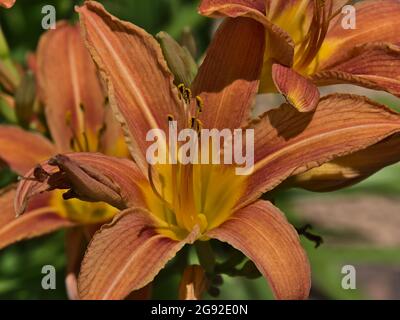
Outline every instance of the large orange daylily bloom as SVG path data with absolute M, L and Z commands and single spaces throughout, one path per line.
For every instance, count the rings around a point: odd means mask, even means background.
M 284 94 L 288 101 L 300 111 L 310 111 L 318 104 L 319 92 L 315 85 L 323 85 L 343 83 L 350 83 L 373 89 L 386 91 L 400 97 L 400 36 L 398 32 L 400 17 L 400 2 L 396 0 L 374 0 L 360 1 L 355 4 L 356 29 L 345 29 L 342 25 L 343 15 L 340 8 L 353 1 L 338 0 L 203 0 L 199 9 L 200 13 L 207 16 L 250 17 L 262 23 L 267 29 L 267 41 L 261 87 L 261 92 L 270 92 L 276 90 Z
M 105 106 L 105 94 L 94 64 L 81 38 L 79 27 L 60 22 L 55 30 L 46 32 L 41 38 L 37 53 L 37 65 L 36 72 L 39 94 L 45 106 L 45 113 L 53 143 L 42 135 L 11 125 L 0 125 L 0 158 L 14 171 L 22 177 L 36 164 L 60 152 L 79 151 L 100 151 L 106 154 L 120 156 L 127 154 L 120 127 Z M 97 224 L 108 221 L 117 213 L 116 209 L 106 204 L 90 204 L 76 199 L 65 203 L 61 192 L 45 195 L 33 200 L 24 216 L 16 218 L 14 207 L 15 187 L 2 192 L 0 199 L 2 209 L 0 215 L 0 249 L 15 242 L 41 235 L 66 227 Z M 71 250 L 81 248 L 71 244 Z
M 78 284 L 80 297 L 84 299 L 120 299 L 149 283 L 175 254 L 186 244 L 214 239 L 229 243 L 251 259 L 270 284 L 277 299 L 303 299 L 308 297 L 310 288 L 310 266 L 295 229 L 286 219 L 283 213 L 270 202 L 259 198 L 264 193 L 270 191 L 292 175 L 303 172 L 333 159 L 373 146 L 400 131 L 400 115 L 365 98 L 351 95 L 333 95 L 323 98 L 313 113 L 300 113 L 287 104 L 266 113 L 256 120 L 248 123 L 251 105 L 257 92 L 263 63 L 265 30 L 259 23 L 246 18 L 228 19 L 219 27 L 191 89 L 194 99 L 186 89 L 182 97 L 175 86 L 160 47 L 153 37 L 137 26 L 121 21 L 107 12 L 99 3 L 90 1 L 78 9 L 87 45 L 107 84 L 110 101 L 125 131 L 135 162 L 92 153 L 76 153 L 55 156 L 40 166 L 50 177 L 39 181 L 23 181 L 19 186 L 16 198 L 16 212 L 23 213 L 27 199 L 51 187 L 57 187 L 52 178 L 62 176 L 61 187 L 67 183 L 71 193 L 82 199 L 94 201 L 105 201 L 123 209 L 110 224 L 104 226 L 94 235 L 83 260 Z M 236 176 L 232 165 L 177 164 L 148 166 L 145 153 L 151 143 L 146 141 L 147 132 L 155 128 L 167 132 L 170 119 L 176 120 L 180 129 L 201 122 L 204 128 L 237 129 L 244 125 L 255 130 L 255 169 L 249 176 Z M 190 100 L 204 101 L 202 113 L 198 108 L 191 108 Z M 165 141 L 166 149 L 171 146 Z
M 0 0 L 0 6 L 7 8 L 11 8 L 15 3 L 16 0 Z
M 207 16 L 250 17 L 266 26 L 266 46 L 260 92 L 279 91 L 284 94 L 289 102 L 301 111 L 310 111 L 316 106 L 319 96 L 317 85 L 348 83 L 379 90 L 384 90 L 397 96 L 400 94 L 399 49 L 400 38 L 397 29 L 400 13 L 400 2 L 393 0 L 360 1 L 354 5 L 356 16 L 356 29 L 343 29 L 341 8 L 353 1 L 339 0 L 319 1 L 309 0 L 272 1 L 265 0 L 203 0 L 199 9 L 200 13 Z M 382 168 L 399 160 L 397 150 L 400 146 L 396 137 L 360 152 L 338 159 L 292 178 L 283 185 L 289 187 L 300 187 L 315 191 L 328 191 L 343 188 L 363 180 Z

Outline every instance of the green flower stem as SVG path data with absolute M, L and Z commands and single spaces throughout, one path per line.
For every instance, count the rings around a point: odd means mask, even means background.
M 195 243 L 195 247 L 196 251 L 200 264 L 205 270 L 207 274 L 212 275 L 214 274 L 215 266 L 216 262 L 214 253 L 210 244 L 209 241 L 198 241 Z

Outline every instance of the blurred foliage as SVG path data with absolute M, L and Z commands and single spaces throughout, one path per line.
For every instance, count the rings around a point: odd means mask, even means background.
M 198 1 L 194 0 L 153 0 L 149 1 L 139 0 L 101 0 L 100 2 L 113 14 L 122 19 L 130 21 L 143 28 L 150 33 L 154 35 L 160 31 L 166 31 L 178 40 L 184 28 L 188 26 L 193 29 L 200 49 L 204 50 L 209 40 L 210 20 L 203 17 L 197 14 Z M 18 0 L 15 6 L 10 10 L 0 10 L 0 21 L 12 49 L 12 53 L 13 57 L 20 61 L 24 60 L 27 51 L 34 51 L 36 47 L 38 40 L 43 31 L 41 26 L 41 22 L 43 15 L 41 12 L 43 6 L 49 4 L 53 5 L 56 9 L 57 15 L 57 20 L 65 19 L 72 22 L 77 20 L 77 15 L 74 11 L 74 6 L 83 3 L 83 1 L 73 0 L 54 0 L 50 1 L 32 0 Z
M 59 233 L 14 245 L 0 252 L 0 299 L 65 299 L 64 275 L 65 271 L 64 240 L 64 232 Z M 178 41 L 185 26 L 191 28 L 197 41 L 199 56 L 203 53 L 210 39 L 211 21 L 197 14 L 198 1 L 188 0 L 100 0 L 113 14 L 123 19 L 128 20 L 142 27 L 154 35 L 161 31 L 166 31 Z M 313 273 L 313 291 L 316 297 L 335 299 L 351 299 L 368 298 L 363 291 L 361 286 L 356 290 L 343 290 L 340 285 L 342 279 L 341 268 L 344 264 L 375 263 L 400 266 L 400 256 L 397 249 L 337 247 L 323 245 L 317 249 L 308 240 L 303 241 L 311 261 Z M 82 1 L 62 0 L 43 1 L 39 0 L 18 0 L 16 6 L 10 10 L 0 10 L 0 22 L 10 46 L 12 57 L 19 62 L 24 62 L 27 53 L 35 50 L 39 38 L 43 31 L 41 27 L 41 8 L 47 4 L 55 5 L 57 12 L 57 20 L 66 19 L 72 22 L 77 18 L 73 8 Z M 261 278 L 250 280 L 240 277 L 225 277 L 219 298 L 224 299 L 271 299 L 272 295 L 265 280 Z M 337 194 L 361 194 L 378 193 L 398 195 L 400 191 L 398 180 L 400 173 L 400 166 L 396 165 L 385 169 L 359 185 L 329 195 L 333 197 Z M 188 259 L 193 263 L 197 263 L 197 258 L 193 249 L 187 248 L 157 276 L 154 287 L 154 297 L 161 299 L 176 299 L 182 269 L 179 263 L 180 259 Z M 296 209 L 291 206 L 289 200 L 299 197 L 312 197 L 313 193 L 295 190 L 278 196 L 277 205 L 287 214 L 290 221 L 297 226 L 301 223 L 296 214 Z M 48 291 L 41 289 L 42 267 L 49 264 L 57 268 L 57 289 Z M 2 170 L 0 174 L 0 187 L 17 181 L 16 175 L 9 170 Z M 319 230 L 317 225 L 315 232 L 321 234 L 327 230 Z M 396 102 L 392 107 L 397 108 L 400 104 Z M 6 120 L 0 118 L 0 123 Z M 381 103 L 390 102 L 385 100 Z
M 64 287 L 65 260 L 63 242 L 63 232 L 38 239 L 20 243 L 0 252 L 0 299 L 66 299 L 65 286 Z M 41 284 L 42 278 L 45 274 L 42 274 L 42 267 L 46 265 L 51 265 L 55 267 L 57 271 L 56 290 L 43 290 Z

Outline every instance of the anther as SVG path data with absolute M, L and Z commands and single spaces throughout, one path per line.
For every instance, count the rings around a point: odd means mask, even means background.
M 198 111 L 200 114 L 203 111 L 204 107 L 204 103 L 201 97 L 200 96 L 196 96 L 195 100 L 196 99 L 197 112 Z
M 198 131 L 201 131 L 203 127 L 203 124 L 201 120 L 196 118 L 196 126 Z
M 184 94 L 185 86 L 184 84 L 179 84 L 177 88 L 178 88 L 178 89 L 182 96 Z
M 186 104 L 189 104 L 192 98 L 192 94 L 191 90 L 184 85 L 185 84 L 182 84 L 178 85 L 178 88 L 180 95 L 183 99 Z
M 192 92 L 189 88 L 185 88 L 185 92 L 184 97 L 186 101 L 187 104 L 189 104 L 192 98 Z
M 169 122 L 170 122 L 174 121 L 174 117 L 170 114 L 169 113 L 167 117 L 168 121 Z

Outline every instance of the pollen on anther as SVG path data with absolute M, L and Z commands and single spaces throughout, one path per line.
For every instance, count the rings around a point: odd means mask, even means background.
M 196 104 L 198 112 L 200 113 L 202 112 L 204 108 L 204 104 L 203 100 L 200 96 L 196 96 Z
M 183 99 L 186 104 L 189 104 L 192 98 L 192 91 L 183 84 L 179 84 L 181 85 L 178 85 L 178 89 L 180 94 L 180 98 L 184 98 Z

